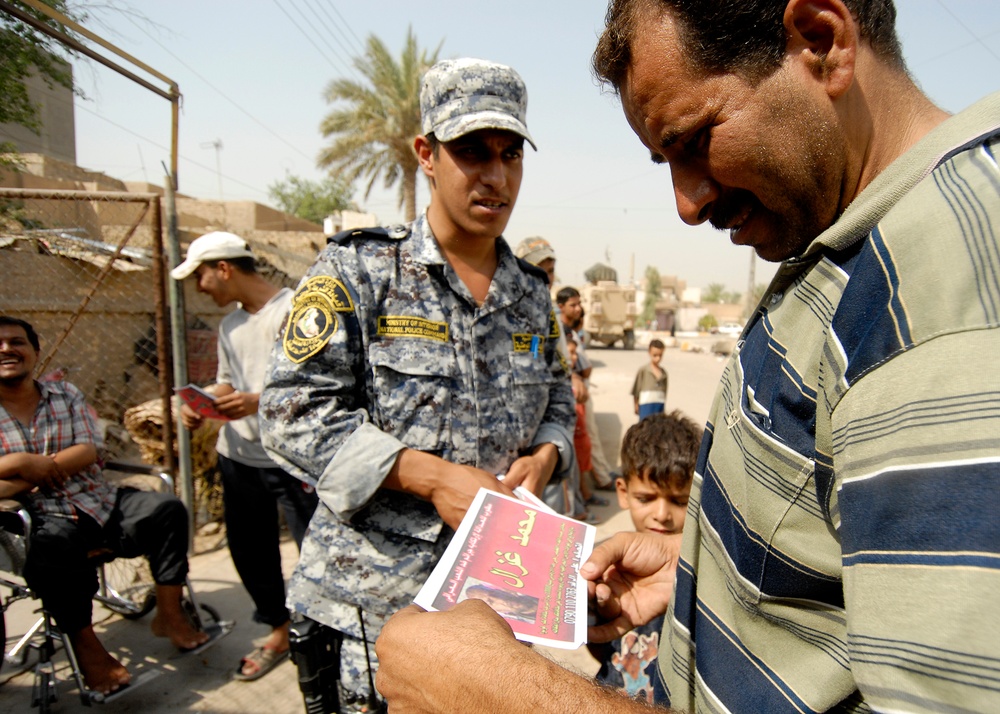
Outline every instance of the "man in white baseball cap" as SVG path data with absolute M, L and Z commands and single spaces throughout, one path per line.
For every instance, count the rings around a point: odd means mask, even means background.
M 280 528 L 277 505 L 281 506 L 291 533 L 299 545 L 317 503 L 315 492 L 278 467 L 265 452 L 261 443 L 257 414 L 270 349 L 287 314 L 293 292 L 287 288 L 278 289 L 256 271 L 254 256 L 246 240 L 230 232 L 205 233 L 190 244 L 186 260 L 171 271 L 173 279 L 196 278 L 198 291 L 208 295 L 221 307 L 237 302 L 238 307 L 224 317 L 219 326 L 219 362 L 216 383 L 207 389 L 216 395 L 215 408 L 230 419 L 220 430 L 216 447 L 222 480 L 228 546 L 238 573 L 255 606 L 255 620 L 272 628 L 262 645 L 243 657 L 234 677 L 246 681 L 258 679 L 286 659 L 289 652 L 289 612 L 285 605 L 285 591 L 279 546 Z M 180 410 L 183 422 L 190 430 L 198 427 L 204 418 L 184 404 Z
M 186 259 L 171 271 L 171 276 L 176 280 L 183 280 L 190 276 L 202 263 L 210 261 L 243 258 L 253 258 L 253 254 L 246 240 L 235 234 L 222 231 L 213 231 L 203 235 L 191 243 L 188 249 Z

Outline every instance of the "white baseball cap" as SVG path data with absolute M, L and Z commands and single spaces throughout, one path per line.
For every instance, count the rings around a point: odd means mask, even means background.
M 183 280 L 192 274 L 203 262 L 249 257 L 253 258 L 253 254 L 246 240 L 232 233 L 219 231 L 215 231 L 202 235 L 191 243 L 188 248 L 186 259 L 171 270 L 171 277 L 176 280 Z

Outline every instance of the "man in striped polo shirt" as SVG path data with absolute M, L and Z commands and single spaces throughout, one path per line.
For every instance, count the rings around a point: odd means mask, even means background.
M 604 622 L 590 636 L 610 639 L 668 607 L 659 667 L 674 708 L 693 712 L 1000 711 L 1000 619 L 995 612 L 1000 580 L 1000 520 L 996 493 L 1000 467 L 1000 384 L 997 379 L 1000 326 L 1000 95 L 994 94 L 953 117 L 931 104 L 908 76 L 894 30 L 895 10 L 890 0 L 613 0 L 594 60 L 595 71 L 619 94 L 628 121 L 657 163 L 669 163 L 678 212 L 688 224 L 709 222 L 770 261 L 784 261 L 722 377 L 703 443 L 679 555 L 641 537 L 621 535 L 597 549 L 581 572 L 595 582 Z M 403 610 L 383 631 L 379 688 L 400 711 L 423 711 L 410 697 L 421 696 L 437 711 L 477 710 L 530 711 L 633 711 L 632 706 L 516 646 L 498 619 L 474 602 L 445 614 Z M 432 689 L 412 677 L 428 652 L 461 652 L 460 681 L 438 660 Z M 516 672 L 517 685 L 489 686 L 497 672 Z

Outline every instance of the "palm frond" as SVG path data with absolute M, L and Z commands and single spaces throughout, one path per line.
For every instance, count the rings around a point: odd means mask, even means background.
M 323 95 L 328 104 L 337 105 L 322 120 L 319 127 L 323 137 L 332 140 L 317 156 L 318 166 L 338 173 L 351 181 L 362 179 L 367 181 L 364 196 L 368 197 L 379 177 L 387 190 L 399 183 L 399 202 L 403 204 L 407 180 L 415 181 L 419 166 L 412 149 L 413 140 L 421 132 L 419 98 L 421 80 L 426 70 L 436 62 L 443 42 L 430 54 L 421 49 L 410 26 L 398 61 L 378 37 L 371 35 L 366 39 L 364 55 L 354 58 L 352 64 L 363 81 L 355 81 L 342 78 L 333 79 L 327 84 Z

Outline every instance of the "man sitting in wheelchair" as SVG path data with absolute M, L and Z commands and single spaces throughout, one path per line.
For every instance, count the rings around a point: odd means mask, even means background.
M 187 512 L 182 503 L 173 495 L 114 488 L 104 480 L 99 463 L 103 442 L 81 391 L 68 382 L 37 382 L 32 377 L 39 354 L 39 338 L 31 325 L 22 320 L 0 315 L 0 498 L 19 498 L 31 508 L 34 528 L 23 576 L 71 642 L 88 689 L 107 694 L 129 683 L 131 677 L 125 667 L 107 652 L 92 627 L 92 599 L 98 588 L 97 572 L 88 554 L 106 549 L 116 556 L 133 557 L 147 554 L 156 583 L 157 611 L 151 627 L 156 636 L 166 637 L 181 650 L 196 648 L 208 640 L 208 635 L 194 628 L 182 609 L 181 598 L 188 571 L 187 554 L 188 541 Z

